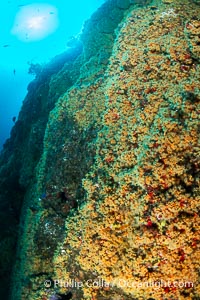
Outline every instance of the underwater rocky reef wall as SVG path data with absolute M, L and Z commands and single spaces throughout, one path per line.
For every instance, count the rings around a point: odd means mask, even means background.
M 51 278 L 52 290 L 45 290 L 43 295 L 48 299 L 57 293 L 65 294 L 70 291 L 74 295 L 74 299 L 156 299 L 200 299 L 199 282 L 199 194 L 199 115 L 200 93 L 200 49 L 199 36 L 200 32 L 199 7 L 188 1 L 164 1 L 163 3 L 137 9 L 130 12 L 119 29 L 105 77 L 105 84 L 99 88 L 103 90 L 105 107 L 100 119 L 101 127 L 95 140 L 96 148 L 95 162 L 82 182 L 86 194 L 84 203 L 80 205 L 77 212 L 67 218 L 65 238 L 54 254 L 54 274 Z M 88 113 L 85 121 L 83 112 L 74 108 L 76 120 L 81 125 L 87 126 Z M 73 88 L 67 95 L 66 111 L 70 111 L 70 99 L 77 93 Z M 38 291 L 36 299 L 39 299 L 41 291 Z M 94 106 L 96 97 L 92 97 Z M 99 95 L 98 89 L 95 95 Z
M 18 234 L 20 220 L 21 210 L 24 201 L 24 197 L 34 182 L 34 171 L 42 153 L 43 149 L 43 141 L 45 129 L 49 113 L 54 106 L 56 100 L 51 90 L 50 80 L 52 85 L 55 85 L 53 78 L 55 74 L 59 75 L 59 71 L 65 63 L 65 72 L 70 76 L 70 70 L 75 59 L 81 52 L 81 48 L 73 49 L 73 53 L 67 52 L 54 58 L 37 76 L 35 80 L 28 85 L 28 93 L 25 99 L 17 121 L 11 132 L 11 137 L 5 143 L 0 156 L 0 294 L 5 300 L 9 289 L 10 281 L 10 273 L 15 260 L 16 242 Z M 66 88 L 73 83 L 68 75 L 68 77 L 63 75 Z M 56 96 L 62 94 L 62 90 L 57 88 Z
M 65 56 L 50 63 L 29 87 L 29 92 L 24 102 L 21 113 L 1 156 L 2 199 L 16 206 L 18 219 L 21 208 L 20 234 L 17 257 L 13 277 L 11 300 L 57 300 L 61 299 L 116 300 L 154 300 L 200 299 L 199 272 L 200 259 L 199 216 L 199 169 L 200 61 L 200 10 L 199 1 L 176 0 L 150 1 L 109 0 L 86 23 L 81 39 L 81 45 L 73 57 Z
M 83 82 L 87 84 L 94 81 L 94 88 L 96 79 L 100 79 L 104 74 L 112 49 L 115 37 L 115 29 L 130 6 L 130 2 L 113 1 L 109 1 L 97 11 L 85 25 L 81 38 L 66 52 L 57 56 L 37 72 L 35 80 L 29 84 L 27 94 L 17 121 L 11 132 L 11 137 L 6 142 L 0 156 L 0 237 L 0 296 L 7 300 L 11 281 L 10 276 L 15 260 L 17 237 L 22 237 L 26 232 L 26 223 L 30 223 L 29 214 L 34 216 L 41 208 L 34 190 L 36 181 L 37 165 L 43 152 L 43 143 L 47 122 L 52 122 L 50 112 L 54 107 L 60 96 L 66 92 L 79 79 L 77 85 L 81 86 Z M 79 186 L 82 178 L 89 168 L 94 154 L 93 147 L 86 149 L 88 142 L 98 131 L 94 128 L 100 125 L 90 125 L 87 132 L 78 128 L 71 115 L 67 120 L 68 134 L 72 134 L 74 141 L 71 145 L 71 153 L 78 141 L 82 144 L 77 148 L 68 165 L 72 164 L 66 174 L 74 186 L 70 193 L 76 192 L 76 200 L 71 196 L 72 207 L 76 207 L 78 197 L 82 199 L 82 190 Z M 47 200 L 43 207 L 49 206 L 55 210 L 56 217 L 54 221 L 63 224 L 70 209 L 60 207 L 60 201 L 65 203 L 64 189 L 67 183 L 62 183 L 58 201 L 51 204 Z M 28 285 L 32 274 L 23 274 L 23 268 L 21 272 L 23 279 L 16 278 L 16 282 L 21 281 L 17 289 L 20 290 L 20 285 Z M 39 232 L 34 241 L 39 248 L 43 246 L 47 248 L 46 244 L 47 240 L 42 241 L 44 234 Z M 59 240 L 55 239 L 51 243 L 50 248 L 45 257 L 51 256 Z M 23 241 L 18 243 L 18 256 L 19 261 L 23 255 L 21 249 L 25 247 Z M 50 191 L 47 184 L 41 197 Z M 58 224 L 59 235 L 65 229 Z M 21 263 L 17 260 L 16 269 L 21 268 Z M 65 123 L 56 130 L 65 130 Z M 81 163 L 83 171 L 79 172 L 79 163 Z M 17 294 L 13 296 L 16 300 Z M 61 142 L 58 137 L 58 144 Z M 19 299 L 22 299 L 20 294 Z

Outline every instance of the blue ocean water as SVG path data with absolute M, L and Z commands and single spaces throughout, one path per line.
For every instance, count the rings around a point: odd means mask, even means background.
M 65 51 L 69 45 L 68 40 L 80 33 L 84 23 L 99 6 L 106 1 L 102 0 L 69 1 L 63 0 L 36 1 L 24 0 L 5 0 L 1 1 L 0 20 L 1 29 L 0 32 L 0 123 L 0 150 L 8 137 L 13 124 L 13 120 L 17 119 L 20 108 L 27 91 L 27 85 L 34 77 L 27 73 L 31 63 L 47 63 L 52 57 Z

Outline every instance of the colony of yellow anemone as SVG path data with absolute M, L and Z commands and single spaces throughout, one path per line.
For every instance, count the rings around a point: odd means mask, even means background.
M 132 11 L 120 30 L 115 44 L 107 73 L 107 80 L 104 89 L 106 101 L 102 123 L 103 129 L 98 133 L 96 160 L 95 165 L 83 182 L 87 195 L 86 203 L 80 208 L 78 213 L 68 219 L 66 226 L 67 237 L 55 256 L 55 277 L 66 281 L 73 280 L 84 282 L 81 291 L 74 288 L 75 299 L 175 299 L 196 299 L 200 297 L 199 277 L 198 273 L 200 253 L 199 226 L 200 222 L 199 213 L 199 135 L 200 71 L 199 56 L 200 46 L 197 38 L 200 33 L 200 23 L 196 18 L 199 7 L 187 1 L 166 1 L 161 5 Z M 89 102 L 82 111 L 78 110 L 75 115 L 80 124 L 85 116 L 94 106 Z M 94 282 L 103 279 L 108 284 L 104 286 L 86 284 L 88 280 Z M 163 285 L 168 281 L 172 285 Z M 147 287 L 144 283 L 153 283 Z M 84 101 L 82 96 L 79 101 Z M 180 285 L 176 286 L 177 281 Z

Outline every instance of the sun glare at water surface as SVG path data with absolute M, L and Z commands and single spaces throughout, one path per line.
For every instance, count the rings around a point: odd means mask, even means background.
M 36 4 L 27 5 L 21 8 L 17 14 L 11 32 L 14 36 L 15 34 L 19 40 L 26 42 L 30 42 L 39 40 L 43 39 L 48 36 L 56 30 L 58 26 L 58 15 L 56 7 L 46 4 L 34 3 Z

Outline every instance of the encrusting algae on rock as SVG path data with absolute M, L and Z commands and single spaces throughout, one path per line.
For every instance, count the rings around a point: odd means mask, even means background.
M 79 213 L 68 219 L 66 224 L 67 236 L 62 247 L 66 254 L 62 255 L 62 251 L 58 249 L 55 259 L 55 278 L 63 278 L 66 282 L 73 279 L 85 283 L 81 292 L 74 289 L 75 298 L 82 299 L 196 299 L 200 297 L 198 268 L 200 255 L 199 244 L 199 143 L 200 68 L 199 45 L 196 37 L 200 32 L 200 23 L 195 19 L 197 7 L 188 2 L 173 1 L 171 5 L 162 5 L 152 11 L 151 7 L 135 10 L 129 15 L 119 32 L 107 72 L 107 83 L 105 88 L 106 108 L 103 118 L 103 126 L 98 135 L 96 161 L 83 183 L 87 193 L 86 203 L 79 208 Z M 108 285 L 100 286 L 86 283 L 98 282 L 98 278 L 104 280 Z
M 85 191 L 85 199 L 78 206 L 74 213 L 67 216 L 65 237 L 55 252 L 51 281 L 60 281 L 55 288 L 62 294 L 71 291 L 74 299 L 100 300 L 104 299 L 123 300 L 127 299 L 148 300 L 191 299 L 196 300 L 200 298 L 199 274 L 200 260 L 199 213 L 200 187 L 199 176 L 199 126 L 200 104 L 200 48 L 199 37 L 200 33 L 199 6 L 190 1 L 164 1 L 154 6 L 149 6 L 132 10 L 118 28 L 117 35 L 104 80 L 95 81 L 92 85 L 75 86 L 60 99 L 60 104 L 52 111 L 49 123 L 55 124 L 63 121 L 62 116 L 66 114 L 72 116 L 79 129 L 83 130 L 95 122 L 99 124 L 97 137 L 89 142 L 96 144 L 95 162 L 84 177 L 82 184 Z M 46 181 L 44 174 L 49 162 L 44 154 L 40 166 L 44 167 L 40 172 L 38 182 L 39 190 Z M 49 299 L 49 289 L 42 288 L 39 293 L 32 291 L 32 299 Z M 54 137 L 49 140 L 46 134 L 46 153 L 50 152 Z M 61 178 L 55 184 L 63 188 L 66 178 Z M 65 194 L 66 201 L 71 196 Z

